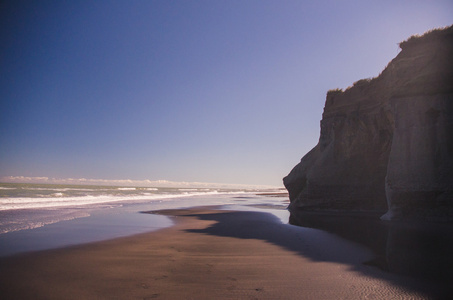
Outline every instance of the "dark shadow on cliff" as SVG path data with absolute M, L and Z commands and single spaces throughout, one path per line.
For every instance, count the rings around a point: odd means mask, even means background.
M 245 239 L 258 239 L 284 248 L 314 261 L 323 261 L 340 263 L 348 265 L 352 269 L 365 275 L 389 281 L 394 284 L 431 294 L 435 297 L 441 297 L 450 291 L 450 287 L 442 280 L 431 280 L 434 278 L 410 278 L 406 276 L 401 276 L 381 271 L 369 265 L 379 265 L 383 254 L 382 250 L 375 251 L 383 245 L 389 245 L 385 227 L 380 226 L 374 221 L 368 224 L 376 223 L 370 227 L 364 223 L 359 222 L 353 227 L 354 219 L 348 221 L 321 217 L 317 222 L 303 223 L 308 228 L 282 224 L 279 219 L 270 214 L 255 212 L 218 212 L 220 213 L 197 214 L 185 214 L 181 216 L 194 217 L 203 220 L 215 221 L 216 223 L 207 228 L 186 230 L 190 232 Z M 356 243 L 369 247 L 373 251 L 368 251 L 364 248 L 346 242 L 323 231 L 315 230 L 310 228 L 318 228 L 338 235 Z M 395 259 L 402 259 L 395 247 Z M 400 238 L 399 233 L 390 240 Z M 291 221 L 294 225 L 294 215 Z M 432 289 L 435 285 L 437 290 Z

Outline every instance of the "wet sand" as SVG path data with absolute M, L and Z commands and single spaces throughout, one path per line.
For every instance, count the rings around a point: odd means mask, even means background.
M 282 224 L 274 215 L 257 212 L 224 211 L 211 207 L 160 211 L 155 213 L 170 216 L 175 223 L 172 227 L 148 233 L 101 242 L 13 256 L 0 259 L 0 295 L 5 299 L 368 299 L 414 299 L 441 298 L 449 292 L 436 284 L 387 273 L 363 263 L 373 258 L 373 254 L 364 248 L 323 231 Z

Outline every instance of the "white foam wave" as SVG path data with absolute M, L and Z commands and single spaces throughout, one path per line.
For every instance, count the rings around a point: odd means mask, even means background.
M 64 211 L 58 210 L 58 212 L 45 215 L 39 214 L 31 216 L 27 216 L 27 218 L 19 218 L 13 221 L 9 220 L 0 220 L 0 234 L 17 231 L 28 229 L 32 229 L 42 227 L 46 225 L 51 224 L 62 221 L 66 221 L 84 217 L 90 216 L 89 212 L 77 210 Z
M 62 188 L 40 187 L 22 187 L 19 189 L 35 191 L 58 191 L 62 192 L 67 191 L 95 191 L 100 189 L 79 188 Z M 11 189 L 15 189 L 17 188 L 13 188 Z
M 217 190 L 212 192 L 210 192 L 179 194 L 157 194 L 137 195 L 98 195 L 96 196 L 90 195 L 74 197 L 69 197 L 59 196 L 61 197 L 31 198 L 27 197 L 23 198 L 0 198 L 0 210 L 34 209 L 39 208 L 61 207 L 78 206 L 92 205 L 113 202 L 117 202 L 121 201 L 125 202 L 144 201 L 153 201 L 170 199 L 206 195 L 211 195 L 218 194 Z

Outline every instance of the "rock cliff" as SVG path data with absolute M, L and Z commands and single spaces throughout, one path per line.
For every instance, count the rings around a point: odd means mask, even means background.
M 290 207 L 308 210 L 363 211 L 379 211 L 384 214 L 382 219 L 414 218 L 453 221 L 453 26 L 447 28 L 434 30 L 422 36 L 414 36 L 400 44 L 401 51 L 376 78 L 360 80 L 346 90 L 332 90 L 328 92 L 322 118 L 319 142 L 282 181 L 289 192 L 291 202 Z

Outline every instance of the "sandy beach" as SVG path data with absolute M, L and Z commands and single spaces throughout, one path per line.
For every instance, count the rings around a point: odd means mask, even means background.
M 0 259 L 0 293 L 3 299 L 439 299 L 448 296 L 448 291 L 436 284 L 387 273 L 363 263 L 374 258 L 373 254 L 368 250 L 324 231 L 282 224 L 280 220 L 271 214 L 257 212 L 227 211 L 212 207 L 197 208 L 152 212 L 168 216 L 175 222 L 174 226 L 156 231 L 112 240 L 12 256 Z

